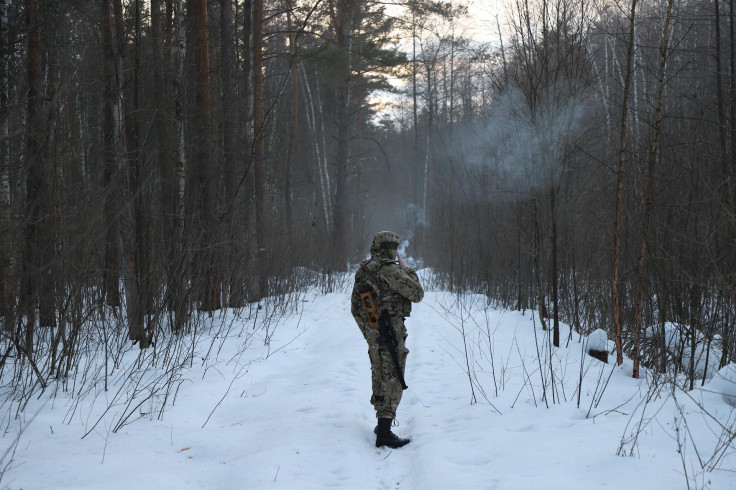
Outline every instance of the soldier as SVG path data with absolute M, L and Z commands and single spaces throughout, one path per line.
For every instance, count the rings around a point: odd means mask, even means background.
M 403 321 L 410 315 L 412 302 L 418 302 L 422 300 L 424 292 L 414 269 L 408 267 L 397 251 L 402 239 L 398 234 L 388 231 L 383 231 L 375 235 L 370 251 L 371 258 L 363 262 L 355 275 L 355 281 L 351 299 L 351 311 L 368 345 L 368 350 L 372 371 L 372 389 L 371 404 L 375 407 L 378 423 L 374 431 L 376 435 L 376 447 L 385 446 L 396 448 L 406 445 L 411 440 L 397 437 L 390 429 L 403 393 L 402 384 L 406 358 L 409 351 L 405 346 L 407 332 Z M 384 341 L 379 341 L 380 335 L 378 329 L 371 327 L 369 317 L 360 295 L 368 291 L 372 293 L 378 312 L 388 311 L 396 339 L 396 356 L 401 372 L 400 376 L 395 361 Z

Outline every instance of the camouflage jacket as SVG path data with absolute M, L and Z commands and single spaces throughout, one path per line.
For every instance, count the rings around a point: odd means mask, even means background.
M 362 263 L 355 275 L 355 281 L 351 297 L 351 312 L 364 336 L 368 339 L 367 331 L 369 327 L 368 318 L 361 301 L 360 294 L 367 291 L 372 291 L 378 311 L 388 310 L 392 318 L 399 321 L 394 323 L 395 328 L 399 322 L 403 325 L 403 319 L 411 314 L 411 302 L 420 302 L 425 294 L 415 271 L 411 268 L 403 269 L 392 260 L 373 254 L 371 258 Z

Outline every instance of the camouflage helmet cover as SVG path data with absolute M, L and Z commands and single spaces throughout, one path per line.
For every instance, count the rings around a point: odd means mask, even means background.
M 379 253 L 381 249 L 398 248 L 399 244 L 404 240 L 399 234 L 389 231 L 381 231 L 375 235 L 370 250 L 372 254 Z

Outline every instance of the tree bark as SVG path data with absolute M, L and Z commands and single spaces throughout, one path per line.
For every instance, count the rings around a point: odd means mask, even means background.
M 730 65 L 729 88 L 730 109 L 731 117 L 731 135 L 731 179 L 736 175 L 736 71 L 736 14 L 734 0 L 729 0 L 729 28 L 730 46 L 729 61 Z M 732 201 L 732 205 L 736 203 Z
M 336 2 L 330 1 L 331 18 L 335 35 L 336 44 L 341 60 L 340 65 L 343 71 L 339 75 L 338 85 L 335 91 L 336 115 L 336 129 L 337 133 L 335 155 L 335 189 L 334 212 L 331 253 L 332 259 L 332 265 L 336 270 L 341 271 L 345 269 L 348 257 L 347 242 L 347 217 L 349 213 L 347 195 L 347 177 L 349 162 L 349 118 L 348 114 L 350 99 L 352 62 L 350 45 L 352 36 L 352 17 L 355 8 L 360 8 L 349 1 L 344 0 Z
M 126 314 L 128 326 L 129 338 L 144 348 L 150 344 L 146 335 L 144 321 L 144 313 L 140 299 L 139 276 L 139 266 L 136 262 L 137 232 L 134 213 L 132 209 L 132 198 L 131 179 L 128 166 L 123 89 L 124 85 L 123 62 L 123 52 L 125 45 L 123 32 L 122 5 L 120 0 L 110 2 L 103 0 L 101 4 L 101 36 L 103 51 L 103 62 L 102 73 L 104 93 L 103 146 L 105 157 L 105 171 L 106 197 L 105 208 L 108 226 L 107 243 L 108 259 L 120 265 L 120 271 L 112 271 L 115 283 L 114 291 L 118 291 L 118 283 L 121 273 L 126 297 Z
M 736 14 L 734 0 L 729 0 L 729 14 L 730 60 L 729 89 L 731 124 L 730 128 L 731 146 L 731 161 L 730 170 L 726 178 L 727 186 L 727 190 L 728 210 L 730 215 L 729 238 L 730 242 L 727 246 L 731 247 L 734 239 L 736 239 L 736 225 L 734 217 L 736 217 Z M 731 274 L 731 288 L 736 287 L 733 274 Z M 729 265 L 733 267 L 733 262 Z
M 139 171 L 137 158 L 128 156 L 127 130 L 124 90 L 126 84 L 124 59 L 126 48 L 122 0 L 113 0 L 114 18 L 114 47 L 115 82 L 113 86 L 113 152 L 116 163 L 117 177 L 112 184 L 119 188 L 118 194 L 122 196 L 116 203 L 120 211 L 119 239 L 122 246 L 122 265 L 121 269 L 126 301 L 126 314 L 130 340 L 138 343 L 141 349 L 149 347 L 150 341 L 145 331 L 144 314 L 144 301 L 141 295 L 143 288 L 141 274 L 145 264 L 140 252 L 142 238 L 137 212 L 137 204 L 140 194 L 137 183 L 137 179 Z
M 163 250 L 163 257 L 166 262 L 167 276 L 166 281 L 169 286 L 173 280 L 173 274 L 168 264 L 173 263 L 174 250 L 175 182 L 173 163 L 171 152 L 171 138 L 170 99 L 167 92 L 166 75 L 167 58 L 164 53 L 164 43 L 162 5 L 162 0 L 151 0 L 151 32 L 153 48 L 153 101 L 157 104 L 152 116 L 151 124 L 156 132 L 156 156 L 161 186 L 160 197 L 161 215 L 160 213 L 162 235 L 164 243 Z
M 533 206 L 532 211 L 532 251 L 534 270 L 535 281 L 536 285 L 538 314 L 543 330 L 547 330 L 546 316 L 545 295 L 542 287 L 541 274 L 539 263 L 540 247 L 537 198 L 533 198 L 532 203 Z
M 617 353 L 617 365 L 623 364 L 620 288 L 619 284 L 622 220 L 623 194 L 623 183 L 627 149 L 627 126 L 629 93 L 631 81 L 634 47 L 634 31 L 637 0 L 632 0 L 629 22 L 629 36 L 627 48 L 627 57 L 625 77 L 623 92 L 622 109 L 620 130 L 620 146 L 617 176 L 615 220 L 614 240 L 613 275 L 614 325 L 614 337 Z
M 412 7 L 412 104 L 413 126 L 413 138 L 414 158 L 418 161 L 418 154 L 419 134 L 418 129 L 419 125 L 418 116 L 417 72 L 416 45 L 417 41 L 416 22 L 417 24 L 416 7 Z M 412 201 L 416 206 L 418 203 L 419 187 L 418 170 L 415 169 L 419 164 L 415 164 L 415 168 L 414 172 L 409 172 L 412 179 Z
M 153 302 L 151 296 L 152 285 L 155 275 L 151 273 L 151 256 L 155 245 L 150 238 L 150 201 L 149 188 L 146 184 L 150 178 L 144 146 L 144 109 L 141 98 L 144 91 L 142 71 L 142 34 L 143 0 L 134 0 L 133 6 L 134 28 L 134 42 L 132 47 L 133 59 L 133 91 L 132 112 L 125 118 L 129 126 L 126 133 L 130 135 L 128 159 L 129 170 L 128 174 L 130 203 L 132 207 L 130 214 L 132 218 L 135 238 L 131 252 L 135 266 L 131 268 L 136 286 L 138 310 L 134 312 L 141 329 L 145 330 L 146 313 L 151 311 Z M 124 28 L 122 4 L 116 30 Z
M 13 283 L 12 258 L 13 241 L 11 231 L 13 229 L 10 217 L 11 195 L 10 178 L 9 106 L 9 79 L 8 75 L 9 65 L 8 14 L 8 0 L 0 0 L 0 235 L 4 237 L 0 242 L 0 317 L 5 318 L 5 328 L 10 331 L 12 322 L 12 311 L 14 306 L 15 288 Z
M 331 230 L 332 212 L 330 206 L 331 187 L 329 175 L 327 171 L 325 134 L 324 136 L 324 117 L 319 89 L 319 85 L 316 83 L 313 96 L 309 80 L 303 63 L 300 62 L 305 98 L 306 109 L 305 114 L 308 126 L 312 134 L 312 147 L 314 152 L 319 181 L 314 183 L 317 200 L 326 230 Z M 314 181 L 315 177 L 310 179 Z
M 23 289 L 21 295 L 21 315 L 26 315 L 25 348 L 27 355 L 31 355 L 33 351 L 34 332 L 40 282 L 43 266 L 40 251 L 40 244 L 43 237 L 43 219 L 40 200 L 48 197 L 43 173 L 41 153 L 42 137 L 44 131 L 41 111 L 42 83 L 42 55 L 39 0 L 25 0 L 25 10 L 28 42 L 27 83 L 27 113 L 28 121 L 25 146 L 27 167 L 26 194 L 26 223 L 24 232 L 23 277 Z
M 119 220 L 117 211 L 120 201 L 117 195 L 120 190 L 116 184 L 115 180 L 118 170 L 114 152 L 115 129 L 114 114 L 114 98 L 113 87 L 115 75 L 115 63 L 112 39 L 112 18 L 111 5 L 105 0 L 101 0 L 102 15 L 101 20 L 101 42 L 103 54 L 102 74 L 104 103 L 103 118 L 104 183 L 105 192 L 104 205 L 106 243 L 105 252 L 104 292 L 106 304 L 115 307 L 121 306 L 119 287 L 120 266 Z
M 176 332 L 181 331 L 187 316 L 187 286 L 191 279 L 191 272 L 189 266 L 192 237 L 185 237 L 185 205 L 187 154 L 186 156 L 184 125 L 186 116 L 184 105 L 184 74 L 185 54 L 187 46 L 185 29 L 183 0 L 168 0 L 167 15 L 172 21 L 172 58 L 173 66 L 170 84 L 173 100 L 171 108 L 173 121 L 172 162 L 173 180 L 169 189 L 171 193 L 171 208 L 173 227 L 173 255 L 170 259 L 169 270 L 169 286 L 167 290 L 167 305 L 174 314 L 172 329 Z
M 266 261 L 267 255 L 265 236 L 265 132 L 264 83 L 264 4 L 263 0 L 253 0 L 252 26 L 253 30 L 253 116 L 254 128 L 253 161 L 255 183 L 255 194 L 256 244 L 257 248 L 256 267 L 258 278 L 258 287 L 259 299 L 264 298 L 267 294 Z
M 289 249 L 290 253 L 294 253 L 294 237 L 292 176 L 294 167 L 294 150 L 297 136 L 299 108 L 299 91 L 297 67 L 297 34 L 294 29 L 292 10 L 293 10 L 293 4 L 292 0 L 285 0 L 285 8 L 287 12 L 287 27 L 289 35 L 289 61 L 290 77 L 291 99 L 291 112 L 284 187 L 285 200 L 287 233 L 289 238 Z
M 222 122 L 222 162 L 221 167 L 225 173 L 226 208 L 225 212 L 227 227 L 227 248 L 226 261 L 221 264 L 221 273 L 226 280 L 226 301 L 230 307 L 241 307 L 244 299 L 240 280 L 242 270 L 239 259 L 240 239 L 243 230 L 240 223 L 238 195 L 241 179 L 238 163 L 236 131 L 236 125 L 239 121 L 237 98 L 235 92 L 236 75 L 235 32 L 233 5 L 232 0 L 220 0 L 221 24 L 221 87 L 223 115 Z
M 216 183 L 212 157 L 214 148 L 210 123 L 211 97 L 209 70 L 209 49 L 207 0 L 191 0 L 194 44 L 193 48 L 195 77 L 195 96 L 194 129 L 192 161 L 196 195 L 192 196 L 195 201 L 195 214 L 194 221 L 199 240 L 199 246 L 196 261 L 198 273 L 198 297 L 201 309 L 210 312 L 221 308 L 221 284 L 216 265 L 219 255 L 220 246 L 217 237 L 217 225 L 215 215 L 215 195 Z
M 553 346 L 560 347 L 559 307 L 558 264 L 558 249 L 557 216 L 556 204 L 557 198 L 557 189 L 553 182 L 550 189 L 551 226 L 552 266 L 551 271 L 552 291 L 553 313 Z
M 720 7 L 719 0 L 714 0 L 715 22 L 715 49 L 716 79 L 716 93 L 719 133 L 719 141 L 721 157 L 722 173 L 725 179 L 728 174 L 727 150 L 726 143 L 726 118 L 724 108 L 723 93 L 722 55 L 720 25 Z
M 640 338 L 642 329 L 643 295 L 644 272 L 647 246 L 647 239 L 651 216 L 654 185 L 654 178 L 662 110 L 666 63 L 669 39 L 670 24 L 674 0 L 668 0 L 663 37 L 660 50 L 661 57 L 660 61 L 655 115 L 649 157 L 646 196 L 639 255 L 637 263 L 637 276 L 635 318 L 633 349 L 633 378 L 639 378 L 640 352 Z

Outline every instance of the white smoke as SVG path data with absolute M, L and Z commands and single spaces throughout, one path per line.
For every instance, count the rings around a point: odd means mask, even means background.
M 408 239 L 404 239 L 399 245 L 398 250 L 398 254 L 402 257 L 406 259 L 406 248 L 407 248 L 409 244 L 409 240 Z
M 399 244 L 398 253 L 405 261 L 408 266 L 415 268 L 417 267 L 417 261 L 413 256 L 407 255 L 407 248 L 409 247 L 410 241 L 414 238 L 417 227 L 421 226 L 425 226 L 425 216 L 423 210 L 418 206 L 410 202 L 403 211 L 403 219 L 406 224 L 405 227 L 405 239 Z
M 543 189 L 559 181 L 564 168 L 565 155 L 576 136 L 581 133 L 586 108 L 585 99 L 588 93 L 583 89 L 576 90 L 574 82 L 554 87 L 555 92 L 546 103 L 538 105 L 533 112 L 529 107 L 521 91 L 513 86 L 509 88 L 495 100 L 493 110 L 489 115 L 485 137 L 486 144 L 497 151 L 495 163 L 505 178 L 504 186 L 507 190 L 526 191 Z

